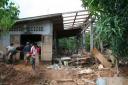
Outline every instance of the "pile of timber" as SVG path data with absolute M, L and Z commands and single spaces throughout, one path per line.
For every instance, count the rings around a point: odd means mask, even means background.
M 81 55 L 82 54 L 73 54 L 72 56 L 68 57 L 62 57 L 61 60 L 62 62 L 66 63 L 67 66 L 67 64 L 73 66 L 78 66 L 78 65 L 82 66 L 82 65 L 87 63 L 91 57 L 90 58 L 90 53 L 86 52 L 85 53 Z

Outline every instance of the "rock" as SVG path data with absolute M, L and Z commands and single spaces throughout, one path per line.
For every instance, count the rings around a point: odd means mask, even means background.
M 93 70 L 89 68 L 87 69 L 86 69 L 79 71 L 79 74 L 85 74 L 83 73 L 88 74 L 93 73 Z
M 98 67 L 99 71 L 100 70 L 104 68 L 102 64 L 101 63 Z

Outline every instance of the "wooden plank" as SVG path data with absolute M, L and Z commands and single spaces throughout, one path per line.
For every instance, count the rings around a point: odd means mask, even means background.
M 78 12 L 76 12 L 76 13 L 72 26 L 74 26 L 74 25 Z
M 109 62 L 108 61 L 95 47 L 93 50 L 93 53 L 94 57 L 98 59 L 101 63 L 101 65 L 102 63 L 104 67 L 105 67 L 109 68 L 113 65 Z

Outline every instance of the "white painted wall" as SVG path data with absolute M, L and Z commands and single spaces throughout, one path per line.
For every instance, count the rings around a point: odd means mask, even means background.
M 0 45 L 1 43 L 4 47 L 8 47 L 6 46 L 10 45 L 10 33 L 9 32 L 7 33 L 3 33 L 0 37 Z

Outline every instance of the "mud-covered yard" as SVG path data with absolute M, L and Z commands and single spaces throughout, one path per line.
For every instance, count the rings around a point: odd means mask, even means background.
M 35 72 L 32 70 L 31 65 L 26 66 L 23 64 L 22 63 L 17 65 L 11 66 L 13 65 L 9 65 L 2 63 L 0 63 L 0 75 L 1 80 L 0 83 L 2 83 L 2 85 L 95 85 L 95 82 L 96 80 L 99 76 L 104 77 L 112 77 L 116 73 L 115 69 L 97 69 L 95 65 L 89 68 L 83 68 L 65 67 L 61 67 L 61 68 L 57 66 L 51 65 L 45 65 L 41 64 L 36 70 Z M 128 76 L 128 68 L 126 67 L 122 67 L 120 71 L 119 77 L 120 76 Z

